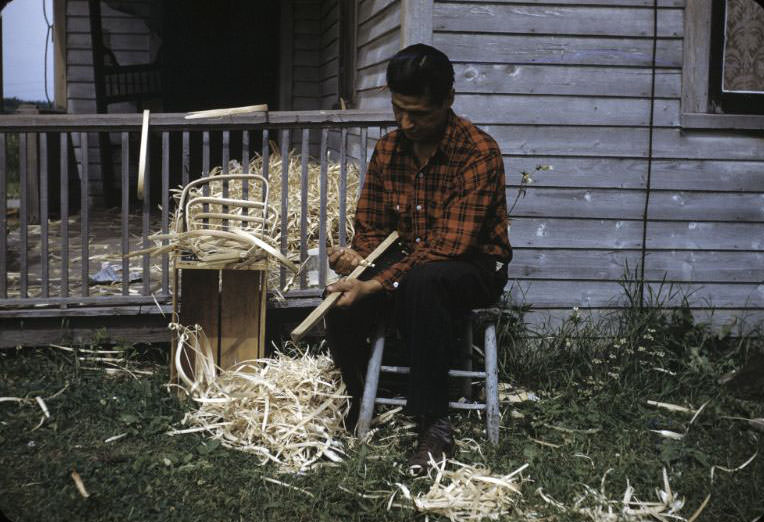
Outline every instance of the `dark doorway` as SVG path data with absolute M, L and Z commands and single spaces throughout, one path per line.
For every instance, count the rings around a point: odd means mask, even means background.
M 164 7 L 162 45 L 164 100 L 164 112 L 181 112 L 267 103 L 272 110 L 277 108 L 278 100 L 279 30 L 279 0 L 216 0 L 165 0 Z

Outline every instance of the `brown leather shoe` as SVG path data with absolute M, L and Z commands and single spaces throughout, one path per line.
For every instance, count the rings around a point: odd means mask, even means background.
M 409 474 L 415 476 L 424 474 L 428 468 L 431 457 L 437 462 L 449 457 L 453 455 L 455 444 L 452 434 L 452 428 L 450 422 L 446 416 L 437 420 L 428 425 L 419 435 L 417 449 L 408 460 Z

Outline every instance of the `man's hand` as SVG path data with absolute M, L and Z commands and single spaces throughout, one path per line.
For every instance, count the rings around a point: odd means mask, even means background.
M 330 268 L 340 275 L 348 275 L 363 261 L 363 257 L 353 250 L 346 247 L 331 247 L 328 251 L 328 260 Z
M 350 306 L 364 297 L 378 292 L 383 290 L 383 286 L 379 281 L 375 280 L 362 281 L 355 279 L 348 280 L 344 279 L 327 286 L 326 290 L 330 293 L 338 292 L 342 292 L 342 294 L 335 304 L 339 307 L 345 307 Z

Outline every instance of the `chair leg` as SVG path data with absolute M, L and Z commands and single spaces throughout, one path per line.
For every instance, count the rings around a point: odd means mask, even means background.
M 486 327 L 484 340 L 485 356 L 486 384 L 486 418 L 488 439 L 492 444 L 497 445 L 499 437 L 499 425 L 500 419 L 498 397 L 498 377 L 497 354 L 495 323 L 489 323 Z
M 464 325 L 462 338 L 462 342 L 459 347 L 459 364 L 458 368 L 468 371 L 472 371 L 472 356 L 473 334 L 472 321 L 468 317 Z M 461 379 L 461 396 L 470 401 L 472 400 L 472 379 L 468 376 Z
M 385 325 L 383 321 L 378 326 L 371 355 L 368 363 L 363 394 L 361 401 L 357 426 L 356 430 L 359 437 L 364 437 L 368 432 L 373 415 L 378 386 L 385 340 Z

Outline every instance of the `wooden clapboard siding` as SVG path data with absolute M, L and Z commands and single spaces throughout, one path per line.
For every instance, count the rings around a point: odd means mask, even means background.
M 681 132 L 677 129 L 656 129 L 654 143 L 654 155 L 658 158 L 729 160 L 764 160 L 764 136 L 760 134 L 723 131 L 709 131 Z
M 600 157 L 647 157 L 649 131 L 645 128 L 613 127 L 589 127 L 585 131 L 575 126 L 534 125 L 530 126 L 508 125 L 486 125 L 480 126 L 496 139 L 504 154 L 521 155 L 546 155 Z
M 640 250 L 570 249 L 561 249 L 557 250 L 516 248 L 511 265 L 511 273 L 513 278 L 563 280 L 571 279 L 584 280 L 617 280 L 625 275 L 626 267 L 637 267 L 640 261 Z M 555 270 L 549 271 L 548 266 L 553 266 Z
M 611 308 L 617 308 L 626 304 L 620 281 L 563 280 L 547 280 L 523 278 L 513 276 L 510 282 L 509 287 L 512 302 L 516 304 L 527 304 L 536 309 L 554 309 L 578 307 Z
M 320 88 L 321 98 L 320 107 L 327 109 L 338 107 L 339 91 L 339 58 L 340 52 L 339 48 L 340 40 L 339 5 L 338 0 L 324 0 L 322 8 L 322 19 L 320 81 Z
M 735 191 L 752 192 L 762 192 L 764 188 L 764 161 L 685 160 L 658 160 L 653 163 L 652 187 L 656 189 L 675 190 L 701 190 L 717 192 Z
M 652 71 L 647 68 L 560 65 L 556 64 L 545 65 L 527 64 L 518 65 L 510 64 L 492 64 L 454 63 L 456 90 L 462 93 L 577 95 L 628 97 L 648 97 L 651 91 Z M 676 98 L 680 96 L 681 73 L 672 69 L 662 69 L 657 71 L 655 88 L 657 97 Z
M 555 218 L 546 217 L 538 218 L 515 217 L 511 217 L 510 240 L 514 247 L 552 250 L 557 249 L 582 249 L 586 250 L 601 249 L 613 250 L 618 249 L 640 249 L 642 245 L 642 221 L 630 220 L 595 219 Z M 510 274 L 514 270 L 510 264 Z
M 617 281 L 584 281 L 570 280 L 558 281 L 525 279 L 513 281 L 512 295 L 514 302 L 531 304 L 537 309 L 552 308 L 560 308 L 560 294 L 564 295 L 571 307 L 615 308 L 627 304 L 621 283 Z M 690 283 L 674 284 L 663 282 L 648 283 L 649 290 L 655 298 L 655 302 L 667 306 L 682 306 L 682 298 L 688 298 L 694 303 L 702 303 L 706 307 L 740 309 L 764 309 L 764 285 L 745 283 L 738 284 L 729 282 L 694 284 Z
M 620 6 L 627 7 L 652 7 L 654 4 L 654 0 L 552 0 L 491 0 L 491 3 L 502 4 L 527 4 L 531 5 L 538 4 L 570 5 L 604 5 L 616 7 Z M 660 7 L 684 7 L 686 0 L 658 0 L 656 4 Z
M 627 266 L 633 271 L 644 261 L 644 275 L 654 291 L 662 281 L 682 289 L 700 313 L 711 305 L 723 308 L 723 319 L 711 318 L 718 325 L 741 313 L 764 318 L 764 235 L 764 135 L 720 131 L 684 132 L 679 124 L 684 1 L 658 1 L 655 66 L 653 70 L 653 0 L 545 0 L 435 1 L 433 7 L 433 42 L 455 62 L 456 111 L 485 129 L 497 140 L 504 154 L 508 203 L 512 208 L 510 236 L 516 255 L 510 267 L 514 301 L 531 304 L 549 317 L 567 317 L 573 305 L 605 310 L 626 305 L 619 280 Z M 517 199 L 523 171 L 530 173 L 534 183 L 523 188 L 524 196 Z M 368 106 L 376 106 L 380 96 L 370 96 Z M 536 170 L 536 165 L 551 165 L 553 170 Z M 678 294 L 667 303 L 681 305 Z M 369 69 L 382 78 L 383 68 Z
M 647 172 L 647 161 L 643 159 L 566 157 L 562 156 L 512 156 L 504 155 L 504 164 L 506 181 L 508 185 L 520 184 L 523 172 L 529 173 L 534 187 L 576 188 L 583 186 L 594 188 L 632 189 L 645 187 Z M 551 167 L 551 170 L 537 170 L 538 167 Z
M 677 251 L 651 251 L 647 256 L 647 260 L 645 278 L 653 280 L 659 280 L 665 276 L 668 280 L 684 282 L 702 281 L 722 284 L 727 282 L 740 283 L 755 283 L 764 281 L 764 251 Z
M 728 328 L 735 335 L 743 335 L 756 332 L 756 328 L 764 321 L 764 312 L 758 310 L 744 309 L 711 309 L 698 307 L 691 310 L 691 314 L 695 322 L 705 324 L 715 329 Z M 543 332 L 560 327 L 564 321 L 569 320 L 574 312 L 571 308 L 557 309 L 532 310 L 524 314 L 523 319 L 525 323 L 530 325 L 538 331 Z M 581 309 L 576 312 L 579 317 L 590 319 L 595 322 L 606 321 L 612 316 L 612 310 L 606 309 Z M 654 367 L 659 368 L 663 365 L 657 360 Z
M 587 37 L 546 35 L 482 34 L 444 33 L 436 32 L 433 37 L 434 45 L 448 54 L 453 60 L 461 62 L 478 62 L 528 64 L 528 63 L 649 67 L 652 63 L 652 40 L 644 38 L 612 37 Z M 656 64 L 660 67 L 681 68 L 682 40 L 662 38 L 657 41 Z
M 384 73 L 387 61 L 400 49 L 402 40 L 401 29 L 401 0 L 362 0 L 358 6 L 357 57 L 357 98 L 359 108 L 389 108 L 389 94 L 387 103 L 381 102 L 381 90 L 386 84 Z
M 574 96 L 559 96 L 479 94 L 461 94 L 455 102 L 454 110 L 479 125 L 490 125 L 510 121 L 516 124 L 532 124 L 619 126 L 628 127 L 647 127 L 650 122 L 650 99 L 638 98 L 588 97 Z M 654 125 L 672 127 L 679 125 L 679 100 L 655 100 Z
M 758 223 L 760 227 L 764 227 L 764 193 L 740 193 L 718 192 L 682 191 L 656 191 L 651 194 L 650 199 L 648 213 L 651 219 L 690 221 L 725 221 Z
M 433 27 L 435 31 L 444 32 L 517 33 L 594 36 L 643 37 L 651 36 L 653 29 L 653 11 L 648 8 L 619 7 L 609 6 L 585 7 L 578 6 L 520 5 L 458 2 L 450 3 L 435 3 L 433 10 Z M 658 37 L 677 37 L 682 35 L 682 10 L 674 8 L 660 8 L 657 17 Z
M 616 189 L 593 189 L 588 187 L 578 188 L 550 188 L 528 187 L 525 196 L 519 199 L 511 215 L 519 217 L 538 217 L 604 219 L 627 220 L 641 220 L 644 211 L 645 197 L 644 191 L 640 190 Z M 515 188 L 507 188 L 507 201 L 511 204 L 517 191 Z
M 764 237 L 761 233 L 762 225 L 755 223 L 717 222 L 709 222 L 704 220 L 692 221 L 668 221 L 650 220 L 647 224 L 646 247 L 651 251 L 656 249 L 700 251 L 746 250 L 758 252 L 764 251 Z

